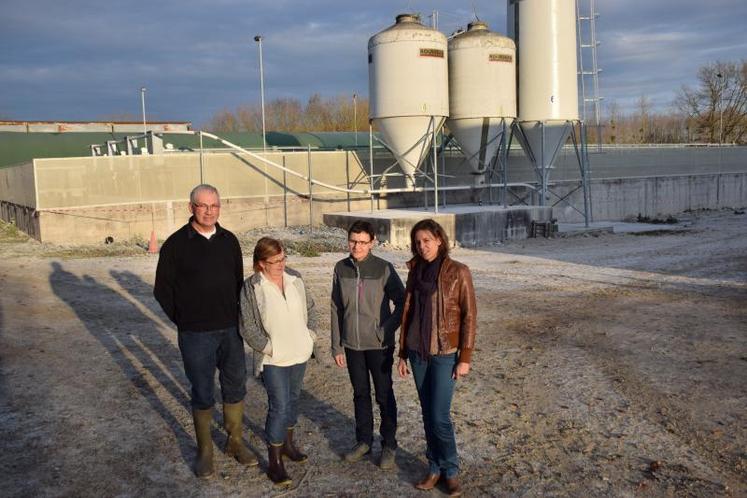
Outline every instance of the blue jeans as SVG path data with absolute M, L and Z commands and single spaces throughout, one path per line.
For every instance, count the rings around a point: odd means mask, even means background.
M 226 329 L 196 332 L 184 331 L 178 333 L 178 344 L 182 357 L 186 375 L 191 384 L 191 406 L 196 409 L 205 409 L 212 408 L 215 402 L 214 396 L 215 370 L 219 369 L 219 380 L 221 388 L 223 403 L 237 403 L 244 399 L 246 392 L 246 371 L 243 341 L 236 327 L 231 327 Z
M 298 418 L 298 405 L 306 366 L 306 362 L 286 367 L 267 365 L 263 367 L 262 377 L 268 396 L 268 410 L 265 427 L 268 443 L 272 445 L 279 445 L 284 442 L 287 429 L 295 426 Z
M 430 356 L 426 359 L 421 359 L 415 352 L 407 351 L 420 401 L 427 446 L 426 456 L 429 463 L 429 473 L 436 475 L 443 475 L 446 479 L 455 477 L 459 471 L 459 464 L 454 430 L 450 415 L 451 404 L 456 380 L 451 378 L 458 360 L 456 354 Z

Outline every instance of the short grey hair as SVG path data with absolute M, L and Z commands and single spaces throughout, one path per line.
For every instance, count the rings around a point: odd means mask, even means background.
M 201 192 L 205 191 L 213 193 L 217 196 L 220 201 L 220 195 L 217 189 L 213 186 L 209 184 L 200 184 L 193 188 L 190 194 L 190 204 L 196 204 L 197 195 Z

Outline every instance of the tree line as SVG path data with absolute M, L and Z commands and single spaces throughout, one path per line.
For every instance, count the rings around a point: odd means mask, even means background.
M 265 103 L 265 130 L 270 131 L 294 132 L 313 131 L 356 131 L 368 131 L 368 99 L 350 95 L 340 95 L 330 98 L 325 98 L 318 94 L 313 94 L 304 105 L 296 98 L 278 98 Z M 215 114 L 208 123 L 207 129 L 217 132 L 232 132 L 237 131 L 262 132 L 262 112 L 260 104 L 245 104 L 239 106 L 233 111 L 224 109 Z
M 744 144 L 747 140 L 747 61 L 735 62 L 713 62 L 698 69 L 696 86 L 682 86 L 668 109 L 664 111 L 655 111 L 649 98 L 642 94 L 633 110 L 624 113 L 616 102 L 612 101 L 605 106 L 599 127 L 588 125 L 589 143 L 598 143 L 600 134 L 602 143 L 614 144 L 669 143 L 727 143 Z M 345 94 L 327 99 L 316 93 L 304 104 L 294 98 L 278 98 L 267 103 L 265 111 L 266 130 L 291 132 L 312 131 L 362 131 L 368 130 L 368 99 Z M 214 132 L 237 131 L 262 132 L 261 108 L 259 104 L 244 104 L 232 111 L 225 109 L 215 114 L 206 127 Z

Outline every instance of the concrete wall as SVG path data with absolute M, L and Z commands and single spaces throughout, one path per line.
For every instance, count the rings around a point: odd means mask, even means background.
M 524 239 L 528 237 L 532 222 L 548 222 L 552 217 L 552 209 L 548 207 L 528 206 L 513 206 L 506 209 L 498 208 L 491 209 L 493 206 L 479 210 L 471 210 L 463 213 L 458 209 L 454 210 L 455 222 L 455 237 L 463 246 L 472 247 L 489 245 L 499 241 L 509 240 Z
M 42 159 L 36 160 L 38 209 L 53 209 L 143 203 L 187 199 L 191 189 L 201 182 L 213 184 L 219 189 L 224 199 L 281 196 L 287 188 L 292 194 L 309 195 L 309 186 L 307 181 L 269 166 L 263 162 L 244 155 L 226 153 L 204 154 L 200 162 L 200 153 L 180 153 L 148 156 L 109 156 L 74 158 Z M 337 186 L 346 187 L 347 177 L 363 175 L 360 164 L 352 153 L 335 151 L 331 152 L 316 152 L 311 155 L 312 174 L 315 179 Z M 307 175 L 309 158 L 306 152 L 267 153 L 268 159 L 302 175 Z M 333 191 L 316 185 L 313 194 L 320 195 Z
M 4 201 L 22 206 L 33 208 L 37 207 L 35 188 L 34 163 L 31 162 L 8 168 L 0 168 L 0 201 Z
M 532 222 L 545 222 L 551 220 L 552 208 L 519 206 L 511 207 L 463 205 L 444 208 L 435 213 L 418 209 L 391 209 L 373 212 L 364 211 L 324 214 L 325 224 L 347 230 L 356 220 L 366 220 L 374 226 L 378 241 L 386 242 L 393 247 L 408 249 L 411 244 L 410 233 L 414 225 L 422 219 L 431 218 L 438 222 L 444 229 L 452 246 L 456 242 L 465 247 L 485 246 L 509 239 L 527 239 Z
M 320 186 L 313 186 L 313 209 L 309 208 L 309 182 L 242 155 L 227 153 L 204 154 L 201 162 L 199 153 L 151 156 L 114 156 L 36 160 L 38 199 L 37 214 L 40 226 L 38 239 L 54 243 L 87 242 L 102 242 L 107 236 L 122 241 L 136 237 L 147 238 L 152 230 L 162 239 L 183 225 L 189 216 L 188 195 L 191 189 L 202 181 L 216 186 L 221 193 L 223 207 L 220 221 L 228 228 L 239 231 L 258 227 L 322 223 L 322 212 L 370 207 L 369 197 L 337 193 Z M 350 178 L 363 176 L 360 164 L 353 153 L 334 151 L 311 154 L 311 169 L 315 179 L 344 187 Z M 309 166 L 309 156 L 306 152 L 284 153 L 268 153 L 267 158 L 306 176 Z
M 592 178 L 599 179 L 664 176 L 730 172 L 747 172 L 747 146 L 701 147 L 669 146 L 635 146 L 615 147 L 605 146 L 600 152 L 594 146 L 590 146 L 589 151 Z M 578 163 L 573 148 L 567 145 L 559 153 L 550 176 L 551 180 L 571 180 L 580 178 Z M 527 157 L 521 150 L 513 149 L 509 158 L 508 178 L 510 182 L 535 181 L 536 176 Z
M 722 173 L 720 174 L 686 175 L 655 177 L 626 178 L 595 180 L 591 181 L 591 200 L 594 221 L 629 219 L 638 215 L 660 218 L 690 210 L 704 209 L 737 208 L 747 206 L 747 173 Z M 553 189 L 561 197 L 567 195 L 571 204 L 582 209 L 583 198 L 581 190 L 570 193 L 578 184 L 573 182 L 558 182 Z M 583 221 L 582 215 L 563 203 L 554 206 L 553 215 L 560 221 Z

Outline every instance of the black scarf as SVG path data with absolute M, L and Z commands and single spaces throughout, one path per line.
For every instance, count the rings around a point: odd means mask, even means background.
M 430 349 L 433 325 L 432 320 L 433 309 L 432 298 L 437 289 L 439 272 L 444 258 L 440 255 L 430 262 L 419 258 L 414 268 L 413 295 L 414 300 L 413 309 L 413 313 L 417 314 L 419 326 L 419 339 L 418 348 L 416 352 L 421 359 L 427 359 L 430 354 Z

